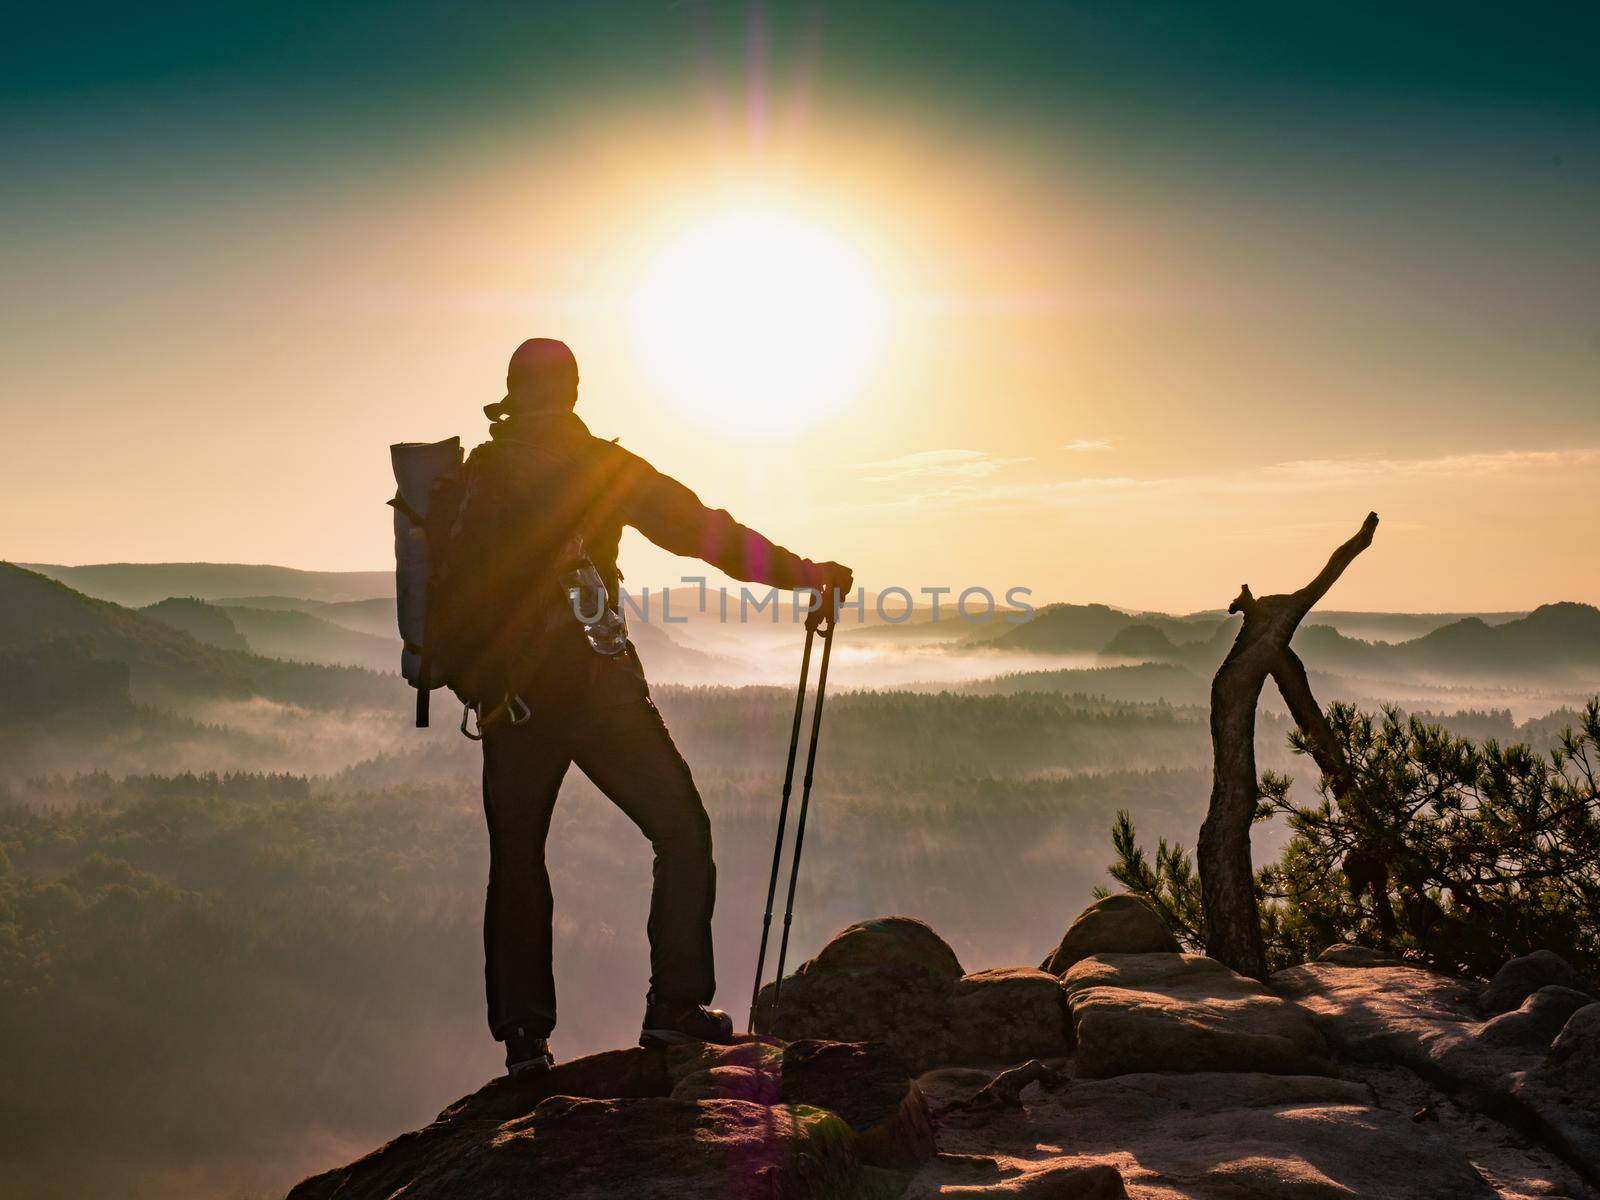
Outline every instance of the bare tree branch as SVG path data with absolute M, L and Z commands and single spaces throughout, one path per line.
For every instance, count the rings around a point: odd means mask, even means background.
M 1249 837 L 1260 794 L 1254 752 L 1256 709 L 1266 678 L 1274 678 L 1320 768 L 1335 782 L 1336 790 L 1347 789 L 1354 777 L 1312 693 L 1304 666 L 1289 646 L 1301 620 L 1328 591 L 1354 559 L 1370 545 L 1379 519 L 1371 512 L 1353 537 L 1335 550 L 1321 574 L 1292 594 L 1255 597 L 1245 584 L 1228 610 L 1245 615 L 1240 631 L 1212 682 L 1210 722 L 1213 746 L 1213 786 L 1208 814 L 1200 832 L 1196 855 L 1204 901 L 1207 953 L 1243 974 L 1263 979 L 1266 970 Z
M 1378 515 L 1373 512 L 1368 515 L 1357 533 L 1333 553 L 1323 571 L 1306 586 L 1293 594 L 1298 611 L 1296 623 L 1327 593 L 1354 559 L 1371 545 L 1378 522 Z
M 1336 738 L 1312 692 L 1304 665 L 1292 648 L 1285 646 L 1269 670 L 1298 728 L 1304 733 L 1308 750 L 1323 774 L 1333 781 L 1335 794 L 1348 794 L 1354 783 L 1351 772 Z

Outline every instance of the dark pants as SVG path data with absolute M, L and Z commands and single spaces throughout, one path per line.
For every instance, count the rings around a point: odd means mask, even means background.
M 557 795 L 568 765 L 574 763 L 645 833 L 655 853 L 649 928 L 653 993 L 666 1001 L 708 1004 L 715 990 L 711 927 L 716 877 L 708 818 L 688 768 L 643 687 L 634 694 L 591 696 L 574 710 L 570 695 L 559 718 L 541 719 L 539 709 L 525 725 L 492 724 L 484 734 L 484 801 L 490 836 L 491 860 L 484 929 L 488 1022 L 497 1039 L 519 1024 L 536 1036 L 549 1034 L 557 1019 L 552 963 L 552 894 L 543 852 Z

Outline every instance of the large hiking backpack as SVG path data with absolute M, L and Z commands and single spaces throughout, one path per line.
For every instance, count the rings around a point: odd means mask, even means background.
M 394 509 L 397 621 L 402 641 L 401 674 L 416 690 L 416 725 L 420 728 L 429 725 L 429 692 L 444 683 L 433 632 L 435 617 L 433 597 L 436 566 L 443 557 L 443 545 L 456 518 L 462 494 L 463 456 L 459 436 L 435 443 L 399 443 L 391 446 L 391 462 L 397 485 L 396 495 L 389 503 Z
M 582 647 L 586 634 L 591 650 L 614 655 L 626 647 L 626 630 L 583 547 L 581 514 L 555 502 L 567 472 L 557 469 L 529 471 L 492 442 L 463 459 L 458 437 L 437 443 L 401 443 L 390 448 L 399 491 L 390 503 L 395 509 L 397 613 L 403 643 L 402 674 L 417 690 L 416 725 L 427 726 L 430 690 L 447 685 L 469 710 L 478 712 L 480 730 L 493 714 L 508 712 L 514 722 L 526 718 L 527 708 L 516 690 L 536 675 L 553 649 Z M 568 592 L 569 580 L 588 592 L 599 589 L 596 601 L 583 597 L 582 613 L 602 615 L 578 622 Z M 555 518 L 532 523 L 542 536 L 530 536 L 530 514 Z M 472 736 L 464 711 L 461 730 Z

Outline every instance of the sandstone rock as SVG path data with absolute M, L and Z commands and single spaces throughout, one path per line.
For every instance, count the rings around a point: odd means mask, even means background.
M 1471 990 L 1463 981 L 1419 967 L 1399 966 L 1377 971 L 1356 970 L 1317 962 L 1277 972 L 1269 980 L 1274 990 L 1300 1003 L 1310 1012 L 1334 1050 L 1355 1060 L 1407 1062 L 1418 1045 L 1444 1038 L 1470 1039 L 1477 1016 L 1470 1007 Z
M 1058 978 L 1045 972 L 1024 968 L 1002 968 L 973 973 L 958 980 L 951 993 L 948 1018 L 952 1052 L 951 1063 L 1001 1063 L 1068 1054 L 1073 1042 L 1066 992 Z
M 892 1046 L 915 1072 L 938 1064 L 948 1051 L 946 1021 L 953 984 L 920 967 L 901 964 L 840 970 L 817 970 L 809 963 L 784 981 L 780 1000 L 774 985 L 768 983 L 758 998 L 754 1019 L 755 1029 L 786 1041 L 813 1039 L 880 1043 Z
M 1298 1000 L 1311 1013 L 1330 1044 L 1342 1055 L 1358 1061 L 1400 1063 L 1453 1096 L 1459 1103 L 1513 1123 L 1595 1182 L 1600 1182 L 1600 1104 L 1576 1102 L 1569 1076 L 1551 1065 L 1558 1055 L 1554 1044 L 1548 1062 L 1541 1044 L 1509 1036 L 1500 1021 L 1478 1021 L 1472 991 L 1459 980 L 1420 968 L 1400 967 L 1379 971 L 1357 971 L 1324 964 L 1309 964 L 1276 973 L 1271 981 L 1275 989 Z M 1592 1018 L 1579 1019 L 1600 1004 L 1580 1009 L 1569 1018 L 1555 1044 L 1573 1030 L 1568 1047 L 1579 1045 Z M 1548 1020 L 1547 1004 L 1561 1003 L 1559 993 L 1556 1000 L 1532 1004 L 1528 1022 Z M 1500 1032 L 1482 1036 L 1491 1026 Z
M 737 1099 L 772 1105 L 778 1101 L 778 1080 L 776 1076 L 745 1066 L 719 1066 L 691 1073 L 678 1080 L 670 1094 L 670 1098 L 677 1100 Z
M 1083 959 L 1063 976 L 1076 1034 L 1078 1072 L 1094 1078 L 1149 1071 L 1255 1071 L 1289 1074 L 1329 1073 L 1333 1068 L 1324 1042 L 1307 1012 L 1210 958 L 1183 954 L 1154 953 L 1133 955 L 1105 954 Z
M 1091 955 L 1106 953 L 1178 952 L 1180 948 L 1175 937 L 1154 907 L 1142 898 L 1129 893 L 1120 893 L 1102 898 L 1084 910 L 1070 925 L 1057 948 L 1041 964 L 1041 969 L 1058 976 L 1077 962 Z
M 408 1200 L 459 1200 L 463 1197 L 559 1197 L 563 1200 L 684 1200 L 725 1198 L 732 1187 L 748 1187 L 754 1194 L 796 1200 L 866 1196 L 869 1185 L 853 1153 L 849 1131 L 837 1117 L 818 1111 L 729 1100 L 710 1100 L 694 1103 L 669 1099 L 593 1100 L 556 1096 L 543 1101 L 530 1116 L 501 1126 L 493 1138 L 448 1161 L 425 1164 L 405 1194 Z
M 1109 1163 L 1086 1164 L 1053 1164 L 992 1184 L 946 1185 L 936 1193 L 940 1200 L 1054 1200 L 1127 1200 L 1128 1195 L 1120 1172 Z
M 935 976 L 952 982 L 962 976 L 963 970 L 954 952 L 930 926 L 918 919 L 904 916 L 886 916 L 851 925 L 831 939 L 809 964 L 812 969 L 824 971 L 895 965 L 922 967 Z
M 790 1105 L 806 1105 L 829 1110 L 846 1122 L 856 1133 L 855 1148 L 863 1162 L 886 1167 L 911 1167 L 927 1159 L 934 1153 L 934 1137 L 927 1103 L 901 1060 L 888 1047 L 811 1040 L 792 1043 L 784 1049 L 779 1100 Z
M 784 1052 L 781 1046 L 752 1037 L 731 1045 L 691 1043 L 654 1052 L 664 1058 L 666 1069 L 675 1081 L 689 1074 L 720 1067 L 744 1067 L 758 1070 L 774 1076 L 780 1072 Z
M 1587 1109 L 1592 1113 L 1600 1107 L 1600 1003 L 1593 1003 L 1574 1013 L 1554 1041 L 1543 1063 L 1529 1073 L 1523 1082 L 1554 1094 L 1555 1102 L 1563 1106 Z M 1600 1119 L 1596 1119 L 1596 1132 L 1600 1136 Z
M 1061 982 L 1046 973 L 1021 968 L 986 971 L 962 977 L 954 955 L 927 925 L 904 918 L 886 918 L 851 926 L 783 982 L 781 997 L 770 983 L 762 992 L 755 1011 L 755 1028 L 785 1040 L 823 1039 L 837 1041 L 882 1043 L 892 1047 L 914 1072 L 945 1065 L 1007 1062 L 1066 1054 L 1072 1044 Z M 881 951 L 881 962 L 869 955 Z
M 1477 1035 L 1481 1042 L 1503 1046 L 1548 1047 L 1578 1010 L 1595 1003 L 1594 998 L 1580 991 L 1557 985 L 1551 985 L 1539 989 L 1527 998 L 1518 1009 L 1495 1016 L 1480 1028 Z
M 292 1200 L 384 1200 L 400 1193 L 411 1198 L 568 1197 L 614 1200 L 720 1197 L 747 1187 L 753 1195 L 799 1200 L 883 1196 L 886 1177 L 876 1162 L 911 1167 L 933 1154 L 933 1135 L 925 1101 L 904 1067 L 880 1048 L 813 1043 L 797 1050 L 748 1041 L 732 1046 L 683 1046 L 664 1051 L 627 1050 L 578 1059 L 522 1083 L 499 1079 L 445 1109 L 435 1121 L 344 1167 L 305 1180 L 290 1193 Z
M 666 1055 L 638 1048 L 606 1052 L 560 1063 L 553 1070 L 514 1081 L 501 1076 L 440 1112 L 434 1124 L 457 1122 L 500 1122 L 529 1113 L 541 1099 L 560 1094 L 589 1098 L 621 1098 L 669 1095 L 679 1071 L 674 1070 L 674 1061 Z
M 1026 1102 L 1026 1112 L 1004 1109 L 974 1116 L 960 1109 L 960 1119 L 939 1129 L 943 1152 L 914 1175 L 904 1200 L 1055 1194 L 1028 1186 L 1054 1170 L 1100 1166 L 1117 1170 L 1134 1197 L 1211 1200 L 1348 1200 L 1352 1197 L 1382 1197 L 1386 1200 L 1487 1200 L 1495 1194 L 1458 1149 L 1405 1113 L 1376 1107 L 1365 1085 L 1332 1078 L 1250 1073 L 1160 1073 L 1079 1081 Z M 945 1087 L 971 1091 L 974 1084 L 953 1071 L 923 1077 L 937 1109 L 951 1109 Z M 1000 1179 L 979 1173 L 977 1154 L 989 1156 Z
M 1380 967 L 1404 965 L 1404 961 L 1392 952 L 1344 943 L 1337 943 L 1326 948 L 1317 958 L 1316 962 L 1353 967 Z
M 1500 968 L 1479 998 L 1479 1005 L 1485 1013 L 1494 1014 L 1515 1010 L 1534 992 L 1545 986 L 1558 985 L 1593 995 L 1594 990 L 1587 980 L 1558 955 L 1549 950 L 1541 949 L 1509 961 Z

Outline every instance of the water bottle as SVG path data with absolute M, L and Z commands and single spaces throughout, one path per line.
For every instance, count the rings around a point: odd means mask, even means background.
M 580 625 L 592 649 L 597 653 L 607 656 L 614 656 L 624 651 L 628 643 L 625 621 L 618 611 L 610 605 L 608 591 L 597 569 L 582 546 L 581 539 L 575 539 L 575 552 L 570 555 L 567 567 L 560 576 L 560 582 L 573 615 Z

